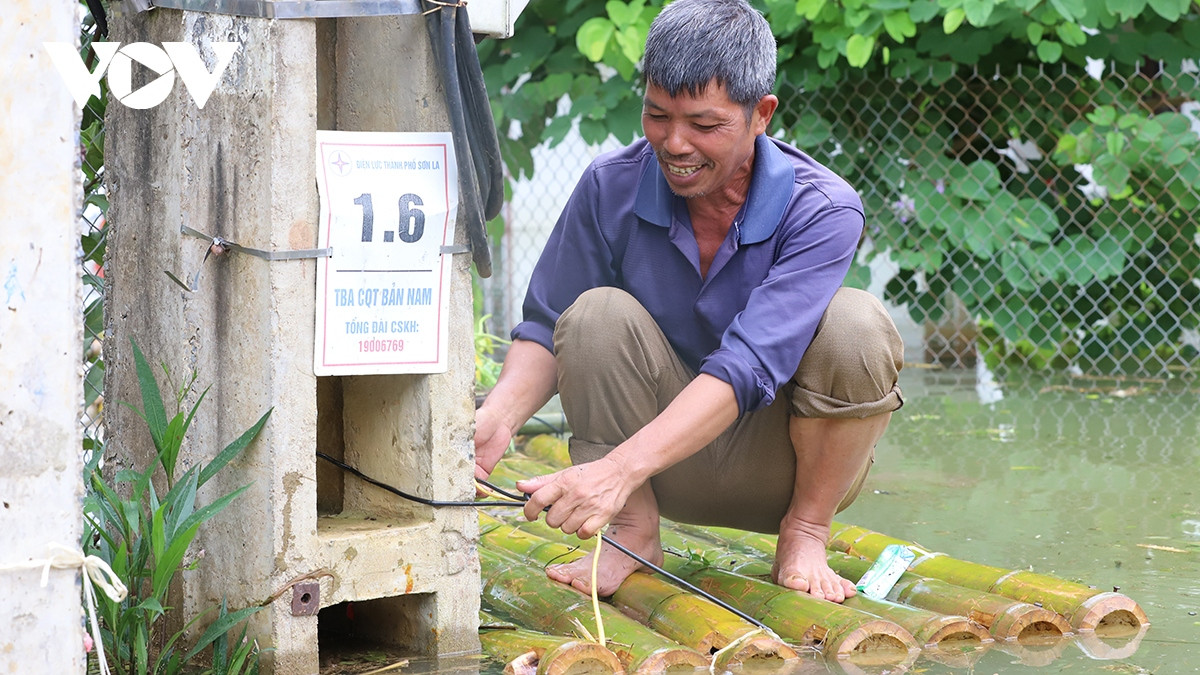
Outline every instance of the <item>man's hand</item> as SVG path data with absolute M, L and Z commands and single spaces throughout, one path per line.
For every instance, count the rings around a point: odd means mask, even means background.
M 486 405 L 476 411 L 476 425 L 474 438 L 475 450 L 475 476 L 479 479 L 486 480 L 509 446 L 512 439 L 511 429 L 494 413 Z
M 527 520 L 534 521 L 546 507 L 550 507 L 546 517 L 546 524 L 584 539 L 592 537 L 607 524 L 625 507 L 626 501 L 637 486 L 631 484 L 627 474 L 615 460 L 606 457 L 596 461 L 579 465 L 551 474 L 516 482 L 517 489 L 532 495 L 523 510 Z

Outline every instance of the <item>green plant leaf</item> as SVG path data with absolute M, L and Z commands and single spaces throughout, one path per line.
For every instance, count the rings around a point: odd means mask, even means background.
M 1178 20 L 1187 10 L 1192 0 L 1149 0 L 1150 7 L 1161 16 L 1168 21 L 1173 22 Z
M 868 63 L 875 44 L 875 37 L 866 35 L 854 34 L 849 37 L 846 44 L 846 52 L 847 62 L 853 67 L 860 67 L 864 66 Z
M 1000 188 L 1001 182 L 998 168 L 992 162 L 980 159 L 965 167 L 959 163 L 951 167 L 951 180 L 950 187 L 953 194 L 964 199 L 978 201 L 991 199 L 996 190 Z
M 1077 47 L 1084 45 L 1087 40 L 1087 36 L 1077 24 L 1068 22 L 1060 24 L 1056 27 L 1056 33 L 1063 44 L 1068 46 Z
M 967 22 L 976 27 L 982 27 L 986 25 L 992 13 L 995 6 L 995 0 L 963 0 L 962 7 Z
M 943 30 L 945 34 L 953 34 L 961 25 L 966 17 L 965 11 L 960 8 L 955 8 L 946 13 L 943 18 Z
M 899 11 L 884 14 L 883 21 L 884 27 L 889 36 L 898 43 L 902 43 L 908 38 L 914 37 L 918 31 L 915 23 L 907 12 Z
M 156 559 L 152 587 L 166 589 L 170 581 L 181 565 L 187 549 L 195 537 L 201 524 L 215 516 L 250 486 L 246 485 L 218 499 L 196 511 L 183 521 L 176 530 L 172 539 L 167 545 L 162 558 Z
M 1118 15 L 1118 18 L 1123 22 L 1141 14 L 1144 10 L 1148 0 L 1105 0 L 1106 9 L 1111 13 Z
M 1076 21 L 1084 17 L 1088 11 L 1084 0 L 1050 0 L 1050 4 L 1058 11 L 1065 20 L 1070 21 Z
M 168 423 L 162 398 L 154 373 L 132 336 L 130 340 L 143 403 L 143 409 L 139 413 L 146 422 L 154 444 L 157 449 L 161 450 Z
M 198 485 L 203 485 L 245 449 L 259 434 L 273 411 L 273 407 L 261 416 L 259 420 L 234 441 L 230 443 L 200 471 Z
M 579 51 L 591 61 L 596 62 L 601 61 L 610 41 L 615 33 L 615 27 L 612 21 L 604 17 L 593 17 L 585 22 L 576 33 L 576 45 Z
M 1037 44 L 1036 52 L 1041 61 L 1047 63 L 1055 63 L 1062 57 L 1062 47 L 1061 43 L 1050 40 L 1044 40 Z
M 231 613 L 225 613 L 223 600 L 220 616 L 210 624 L 193 647 L 184 657 L 184 662 L 189 661 L 216 640 L 230 631 L 239 623 L 264 608 L 255 606 L 244 608 Z
M 1098 107 L 1087 115 L 1087 119 L 1097 126 L 1113 126 L 1116 122 L 1117 117 L 1115 107 L 1108 105 L 1104 105 Z

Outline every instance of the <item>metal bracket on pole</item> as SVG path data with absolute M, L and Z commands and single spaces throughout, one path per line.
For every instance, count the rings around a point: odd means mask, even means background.
M 150 0 L 153 7 L 269 19 L 299 19 L 386 16 L 418 14 L 422 12 L 421 0 Z

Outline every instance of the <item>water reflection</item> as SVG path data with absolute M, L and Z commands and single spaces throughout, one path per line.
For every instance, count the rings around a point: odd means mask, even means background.
M 860 499 L 838 518 L 963 559 L 1013 569 L 1031 569 L 1129 595 L 1143 607 L 1153 625 L 1120 636 L 1100 631 L 1047 640 L 1026 640 L 906 653 L 881 662 L 823 660 L 812 657 L 768 668 L 747 664 L 735 672 L 823 674 L 946 673 L 1154 673 L 1160 675 L 1195 672 L 1200 660 L 1200 465 L 1200 396 L 1181 391 L 1178 383 L 1131 385 L 1067 377 L 1047 378 L 910 368 L 901 373 L 906 401 L 877 450 L 877 460 Z M 501 673 L 503 665 L 474 658 L 411 662 L 402 673 Z

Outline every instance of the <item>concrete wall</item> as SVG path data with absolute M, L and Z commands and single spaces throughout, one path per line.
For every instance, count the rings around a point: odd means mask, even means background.
M 180 235 L 181 224 L 261 250 L 316 248 L 318 219 L 314 151 L 317 127 L 373 131 L 444 130 L 446 117 L 421 18 L 269 21 L 161 9 L 115 20 L 113 40 L 163 42 L 239 41 L 241 50 L 202 111 L 177 82 L 175 93 L 154 110 L 135 110 L 109 105 L 107 171 L 111 197 L 105 351 L 108 401 L 139 401 L 128 340 L 135 339 L 149 360 L 166 364 L 178 382 L 195 370 L 200 388 L 211 386 L 180 456 L 183 467 L 211 458 L 268 409 L 275 411 L 258 441 L 220 477 L 203 487 L 198 501 L 207 502 L 242 485 L 251 486 L 228 510 L 204 527 L 195 547 L 205 552 L 198 569 L 185 575 L 178 604 L 189 617 L 226 599 L 232 609 L 259 603 L 281 592 L 253 621 L 252 631 L 268 653 L 268 673 L 315 673 L 319 664 L 318 615 L 293 615 L 289 583 L 307 575 L 320 580 L 319 607 L 351 601 L 370 638 L 428 654 L 477 651 L 478 574 L 474 513 L 418 510 L 316 464 L 315 449 L 343 456 L 384 481 L 447 500 L 473 495 L 471 444 L 473 362 L 468 258 L 456 256 L 452 285 L 450 372 L 442 375 L 316 378 L 312 372 L 316 266 L 314 260 L 272 261 L 231 253 L 202 262 L 208 242 Z M 112 405 L 107 421 L 112 461 L 153 461 L 145 426 L 131 411 Z M 164 269 L 187 280 L 200 271 L 199 290 L 189 294 L 167 278 Z
M 45 41 L 75 42 L 79 30 L 74 0 L 18 0 L 6 3 L 0 23 L 0 61 L 8 65 L 5 86 L 0 89 L 0 204 L 4 208 L 0 255 L 0 451 L 0 629 L 0 673 L 84 673 L 83 631 L 78 570 L 51 570 L 48 587 L 40 587 L 41 569 L 11 569 L 48 556 L 50 543 L 78 549 L 82 526 L 81 401 L 81 287 L 77 256 L 81 194 L 77 154 L 78 112 L 41 44 Z

